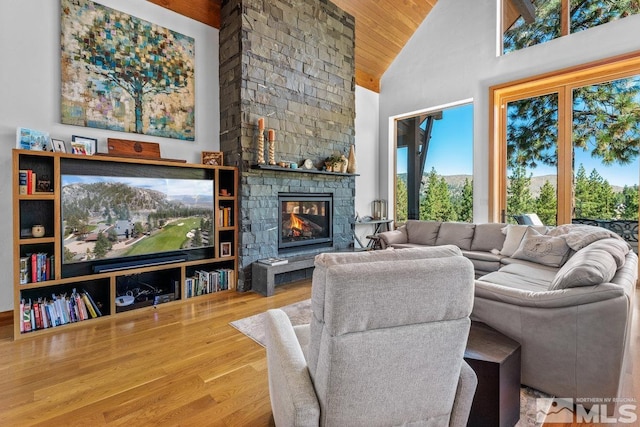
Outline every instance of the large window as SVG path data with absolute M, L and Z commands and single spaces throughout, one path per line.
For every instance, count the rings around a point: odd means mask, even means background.
M 396 222 L 403 222 L 410 219 L 471 222 L 473 218 L 473 176 L 472 172 L 473 154 L 473 105 L 468 103 L 444 109 L 436 109 L 417 115 L 396 120 L 396 172 L 395 215 Z
M 503 53 L 506 53 L 549 41 L 559 37 L 584 30 L 635 14 L 640 13 L 640 0 L 502 0 L 503 24 Z
M 535 213 L 548 225 L 576 222 L 604 225 L 616 222 L 615 226 L 637 229 L 638 211 L 638 187 L 640 144 L 640 54 L 562 71 L 550 76 L 492 88 L 494 120 L 493 152 L 491 209 L 493 221 L 508 221 L 521 214 Z

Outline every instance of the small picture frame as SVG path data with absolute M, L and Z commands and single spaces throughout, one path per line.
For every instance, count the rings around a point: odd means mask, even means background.
M 66 148 L 65 143 L 63 140 L 55 139 L 51 138 L 51 147 L 53 152 L 57 152 L 66 153 Z
M 86 155 L 94 155 L 97 151 L 97 139 L 93 138 L 84 137 L 76 135 L 73 135 L 71 145 L 73 154 Z
M 232 255 L 231 250 L 231 242 L 222 242 L 220 246 L 220 256 L 223 257 L 227 257 Z
M 20 149 L 38 151 L 48 151 L 49 138 L 49 134 L 45 132 L 26 128 L 18 127 L 16 137 L 16 148 Z
M 223 152 L 202 151 L 202 164 L 209 165 L 222 166 L 223 164 Z

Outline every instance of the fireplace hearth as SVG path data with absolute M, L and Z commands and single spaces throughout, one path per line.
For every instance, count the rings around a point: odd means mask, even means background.
M 332 194 L 288 193 L 280 193 L 278 197 L 279 203 L 279 228 L 278 232 L 279 238 L 278 247 L 279 253 L 308 247 L 331 246 L 333 242 L 332 221 L 333 199 Z

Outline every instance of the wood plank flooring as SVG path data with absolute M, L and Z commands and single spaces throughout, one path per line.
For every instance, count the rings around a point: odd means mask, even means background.
M 310 298 L 310 280 L 277 287 L 274 297 L 266 298 L 254 293 L 225 293 L 206 300 L 195 299 L 186 303 L 161 305 L 156 309 L 150 309 L 51 334 L 12 342 L 10 327 L 0 329 L 0 426 L 98 426 L 103 425 L 152 426 L 272 426 L 264 348 L 227 324 L 231 321 Z M 633 336 L 633 363 L 640 364 L 640 318 L 637 297 Z M 626 395 L 640 400 L 640 379 L 629 370 L 624 375 Z

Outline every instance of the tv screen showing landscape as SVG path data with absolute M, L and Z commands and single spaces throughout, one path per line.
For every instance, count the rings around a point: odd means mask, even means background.
M 156 254 L 214 246 L 213 238 L 214 218 L 213 181 L 204 179 L 178 179 L 76 175 L 61 175 L 61 195 L 63 238 L 63 264 Z

